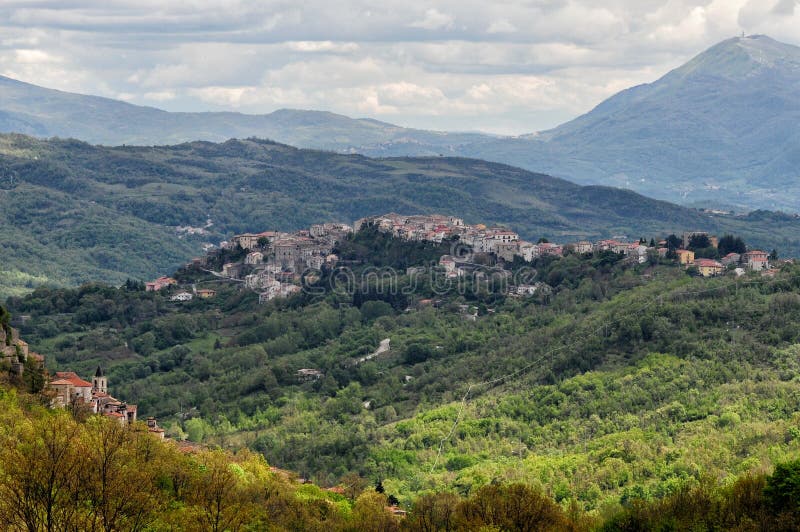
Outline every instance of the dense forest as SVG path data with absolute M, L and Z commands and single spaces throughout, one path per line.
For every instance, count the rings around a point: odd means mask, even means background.
M 203 244 L 216 244 L 238 231 L 296 230 L 317 222 L 336 221 L 350 223 L 359 217 L 394 211 L 412 214 L 438 212 L 464 217 L 469 223 L 507 224 L 529 240 L 544 236 L 559 242 L 567 241 L 695 230 L 739 233 L 754 245 L 790 256 L 800 254 L 800 218 L 762 211 L 743 216 L 711 215 L 615 188 L 576 185 L 564 180 L 484 161 L 447 157 L 377 159 L 301 149 L 257 139 L 231 140 L 223 143 L 195 142 L 172 146 L 134 147 L 104 147 L 63 139 L 42 140 L 20 135 L 0 135 L 0 253 L 4 258 L 0 273 L 0 296 L 21 295 L 40 285 L 74 286 L 91 280 L 120 284 L 128 277 L 146 279 L 167 273 L 199 253 Z
M 748 473 L 722 483 L 706 474 L 654 499 L 633 494 L 601 512 L 582 510 L 573 498 L 559 503 L 540 487 L 521 482 L 492 481 L 465 494 L 435 485 L 398 508 L 396 495 L 388 493 L 381 479 L 373 484 L 356 474 L 347 475 L 336 489 L 325 490 L 287 471 L 270 467 L 261 455 L 243 449 L 233 452 L 212 446 L 198 446 L 155 438 L 141 421 L 125 428 L 111 418 L 83 415 L 80 410 L 50 409 L 48 393 L 28 393 L 19 381 L 0 376 L 0 525 L 6 530 L 50 531 L 61 530 L 178 530 L 229 531 L 248 530 L 435 531 L 480 529 L 569 531 L 708 530 L 796 530 L 800 523 L 800 460 L 778 463 L 771 473 Z
M 169 302 L 169 293 L 145 292 L 137 281 L 114 287 L 94 283 L 74 289 L 42 288 L 7 301 L 31 347 L 47 356 L 50 367 L 88 374 L 99 364 L 106 367 L 112 394 L 138 404 L 140 411 L 159 417 L 171 437 L 224 448 L 247 448 L 321 486 L 334 486 L 353 476 L 381 485 L 407 508 L 425 493 L 445 491 L 469 498 L 485 485 L 522 483 L 565 507 L 607 517 L 639 500 L 654 504 L 713 479 L 725 490 L 741 475 L 765 475 L 775 464 L 794 461 L 800 451 L 800 381 L 797 377 L 800 334 L 800 270 L 787 262 L 775 276 L 701 278 L 656 257 L 640 265 L 613 253 L 544 258 L 531 265 L 486 263 L 484 275 L 445 285 L 433 265 L 444 250 L 432 245 L 409 244 L 369 232 L 357 234 L 337 250 L 351 263 L 352 278 L 325 271 L 296 296 L 259 305 L 257 294 L 188 267 L 175 273 L 181 284 L 216 287 L 216 298 Z M 531 297 L 511 297 L 504 288 L 522 278 L 543 288 Z M 385 338 L 391 340 L 389 351 L 368 358 Z M 302 379 L 299 369 L 316 369 L 320 378 Z

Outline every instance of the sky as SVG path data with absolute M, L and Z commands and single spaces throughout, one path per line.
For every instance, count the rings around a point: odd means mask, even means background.
M 355 117 L 369 117 L 405 126 L 439 130 L 482 131 L 508 135 L 528 133 L 553 127 L 585 112 L 618 91 L 637 84 L 651 82 L 717 42 L 741 34 L 763 34 L 800 46 L 800 0 L 498 0 L 492 1 L 338 0 L 0 0 L 0 75 L 66 91 L 94 94 L 174 111 L 233 110 L 248 113 L 266 113 L 282 108 L 327 110 Z

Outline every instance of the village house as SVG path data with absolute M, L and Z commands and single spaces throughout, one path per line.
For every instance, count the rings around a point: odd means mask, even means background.
M 457 267 L 457 263 L 454 257 L 448 255 L 444 255 L 440 257 L 439 264 L 444 270 L 448 277 L 456 277 L 461 274 L 461 270 Z
M 593 251 L 598 252 L 606 251 L 610 251 L 619 246 L 623 244 L 617 240 L 611 239 L 605 239 L 596 242 L 593 246 Z
M 736 265 L 740 263 L 741 259 L 741 255 L 737 253 L 731 252 L 733 253 L 729 253 L 724 257 L 720 261 L 723 266 Z
M 254 265 L 261 264 L 264 258 L 264 254 L 258 251 L 254 251 L 247 254 L 245 258 L 244 263 L 248 265 Z
M 145 283 L 145 287 L 146 291 L 159 291 L 174 284 L 178 284 L 176 280 L 170 277 L 163 276 L 151 281 Z
M 536 245 L 538 252 L 538 256 L 563 256 L 563 247 L 557 244 L 546 242 L 548 243 L 540 243 Z
M 222 267 L 221 274 L 226 277 L 234 278 L 238 277 L 242 270 L 242 265 L 238 263 L 225 263 Z
M 250 250 L 260 247 L 259 241 L 263 242 L 264 240 L 271 241 L 274 239 L 278 238 L 283 234 L 275 231 L 265 231 L 260 233 L 246 233 L 235 236 L 231 238 L 230 243 L 232 247 L 236 247 L 237 245 L 243 249 Z
M 193 298 L 193 294 L 189 292 L 183 291 L 170 297 L 170 301 L 177 302 L 182 302 L 191 301 Z
M 287 298 L 301 291 L 301 287 L 296 285 L 278 282 L 277 285 L 272 284 L 264 291 L 259 294 L 259 303 L 262 304 L 276 298 Z
M 644 264 L 647 260 L 647 255 L 648 247 L 642 244 L 633 243 L 629 245 L 626 254 L 629 257 L 640 264 Z
M 509 242 L 500 242 L 495 244 L 496 251 L 495 252 L 498 257 L 504 260 L 510 262 L 514 260 L 514 256 L 520 255 L 520 245 L 519 241 L 511 241 Z
M 87 405 L 91 404 L 93 388 L 92 384 L 82 379 L 74 372 L 56 372 L 55 379 L 48 384 L 55 391 L 54 406 L 61 407 L 65 407 L 76 402 Z
M 591 253 L 593 249 L 593 243 L 586 241 L 580 241 L 572 244 L 571 243 L 571 247 L 574 253 L 578 254 L 582 254 Z
M 303 368 L 298 370 L 297 370 L 296 374 L 299 381 L 302 382 L 307 382 L 317 380 L 324 376 L 323 372 L 317 369 L 311 368 Z
M 717 261 L 710 259 L 701 258 L 694 261 L 694 265 L 698 270 L 701 275 L 705 277 L 715 276 L 721 274 L 724 268 L 723 264 Z
M 212 298 L 216 296 L 216 290 L 210 289 L 198 289 L 197 292 L 197 296 L 203 299 L 205 299 Z
M 518 253 L 524 260 L 528 262 L 532 262 L 538 255 L 538 249 L 535 244 L 525 241 L 519 241 L 519 249 Z
M 161 440 L 165 439 L 165 433 L 164 429 L 160 428 L 157 423 L 156 418 L 152 417 L 148 417 L 146 420 L 146 424 L 148 429 L 148 432 L 152 434 L 156 437 Z
M 687 266 L 693 263 L 695 259 L 695 255 L 693 251 L 684 249 L 680 249 L 676 251 L 678 259 L 679 264 Z
M 769 269 L 769 262 L 768 255 L 766 252 L 759 250 L 753 250 L 742 254 L 741 261 L 749 270 L 758 271 Z
M 51 404 L 54 408 L 77 407 L 82 407 L 94 414 L 102 415 L 116 420 L 123 425 L 133 424 L 137 419 L 137 405 L 130 404 L 120 401 L 108 394 L 108 381 L 102 368 L 98 366 L 91 383 L 82 379 L 74 372 L 70 371 L 56 372 L 55 377 L 49 384 L 55 395 Z
M 25 361 L 31 356 L 43 361 L 43 357 L 29 351 L 29 347 L 27 343 L 19 338 L 19 332 L 15 329 L 10 327 L 10 339 L 4 328 L 0 328 L 0 360 L 4 360 L 9 363 L 11 372 L 18 375 L 23 374 Z

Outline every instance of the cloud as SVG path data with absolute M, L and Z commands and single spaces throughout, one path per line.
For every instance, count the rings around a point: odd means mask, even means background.
M 433 8 L 426 10 L 423 18 L 418 20 L 413 21 L 410 25 L 411 27 L 429 30 L 448 30 L 453 28 L 454 24 L 453 16 L 441 13 L 437 9 Z
M 503 133 L 523 133 L 551 127 L 588 110 L 620 89 L 654 80 L 716 42 L 742 33 L 765 33 L 786 42 L 800 45 L 798 0 L 475 0 L 385 0 L 297 1 L 291 0 L 189 0 L 177 3 L 159 0 L 6 0 L 0 3 L 0 74 L 59 89 L 123 98 L 130 102 L 177 110 L 231 109 L 261 114 L 282 107 L 316 108 L 352 115 L 373 117 L 416 127 L 440 129 L 479 129 Z
M 493 22 L 489 25 L 487 29 L 487 33 L 492 34 L 513 33 L 518 31 L 516 27 L 506 19 L 500 19 Z

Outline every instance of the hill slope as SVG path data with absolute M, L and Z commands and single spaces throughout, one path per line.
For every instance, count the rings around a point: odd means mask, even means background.
M 800 48 L 781 43 L 762 35 L 724 40 L 655 82 L 623 90 L 588 113 L 550 131 L 514 138 L 415 130 L 367 119 L 354 119 L 326 112 L 285 110 L 259 116 L 234 113 L 172 113 L 103 98 L 60 92 L 0 77 L 0 131 L 19 132 L 42 137 L 55 136 L 72 137 L 100 144 L 167 144 L 195 140 L 218 141 L 255 136 L 302 147 L 364 154 L 369 156 L 454 155 L 482 158 L 564 177 L 574 181 L 631 188 L 644 194 L 684 204 L 709 204 L 800 211 L 800 191 L 795 184 L 800 153 L 800 135 L 794 127 L 800 117 Z
M 137 145 L 172 144 L 197 140 L 217 141 L 254 136 L 273 139 L 302 147 L 343 151 L 359 151 L 367 146 L 370 151 L 386 155 L 423 154 L 437 154 L 451 146 L 491 137 L 478 134 L 444 133 L 409 129 L 370 119 L 354 119 L 328 112 L 283 109 L 264 115 L 252 115 L 230 112 L 175 113 L 101 97 L 58 91 L 0 76 L 0 132 L 26 134 L 41 137 L 75 138 L 97 144 L 110 145 L 133 144 Z
M 4 257 L 4 276 L 5 286 L 35 285 L 44 279 L 66 285 L 95 279 L 120 283 L 130 276 L 144 278 L 169 271 L 198 252 L 202 243 L 215 243 L 237 232 L 268 229 L 295 230 L 321 221 L 352 221 L 362 216 L 392 211 L 411 213 L 439 212 L 456 214 L 473 223 L 507 223 L 529 240 L 544 236 L 564 241 L 624 234 L 649 236 L 696 228 L 741 234 L 753 245 L 778 249 L 784 254 L 800 253 L 800 219 L 763 212 L 745 217 L 714 217 L 689 209 L 639 196 L 633 192 L 603 187 L 582 187 L 567 181 L 485 161 L 441 157 L 381 159 L 298 149 L 266 141 L 234 140 L 219 144 L 201 142 L 165 147 L 98 147 L 75 141 L 46 141 L 15 135 L 0 137 L 0 248 Z M 190 236 L 175 233 L 178 226 L 201 227 L 206 234 Z M 17 272 L 38 276 L 34 280 Z
M 800 116 L 800 48 L 780 43 L 765 36 L 753 36 L 723 41 L 653 83 L 634 87 L 611 97 L 586 114 L 552 130 L 518 139 L 506 139 L 476 146 L 474 153 L 481 158 L 500 160 L 577 180 L 630 188 L 652 196 L 675 201 L 728 204 L 800 210 L 800 191 L 797 186 L 800 139 L 796 126 Z
M 430 283 L 413 276 L 377 277 L 373 261 L 353 269 L 353 279 L 328 279 L 292 298 L 259 305 L 256 293 L 190 268 L 175 273 L 183 288 L 200 283 L 214 283 L 215 298 L 170 303 L 168 293 L 152 293 L 130 286 L 117 289 L 95 285 L 59 290 L 40 289 L 25 298 L 8 300 L 12 312 L 32 316 L 21 328 L 32 347 L 60 366 L 86 374 L 100 364 L 108 369 L 110 390 L 158 416 L 170 433 L 227 447 L 245 445 L 266 455 L 269 462 L 296 470 L 320 484 L 336 484 L 345 473 L 356 471 L 407 501 L 417 493 L 445 489 L 466 494 L 491 481 L 519 481 L 540 485 L 562 504 L 574 500 L 586 510 L 604 510 L 635 498 L 659 498 L 704 479 L 727 480 L 739 474 L 762 471 L 800 454 L 798 355 L 800 351 L 800 268 L 786 264 L 775 277 L 692 278 L 670 260 L 632 265 L 613 253 L 538 259 L 534 278 L 551 288 L 533 297 L 515 298 L 480 281 L 446 285 L 430 271 Z M 386 239 L 367 230 L 344 244 L 367 249 L 366 257 L 378 257 L 387 247 Z M 394 241 L 398 254 L 404 261 L 415 244 Z M 318 369 L 319 379 L 298 378 L 301 367 Z M 387 337 L 391 349 L 366 360 Z M 441 300 L 437 306 L 422 303 L 432 296 Z

